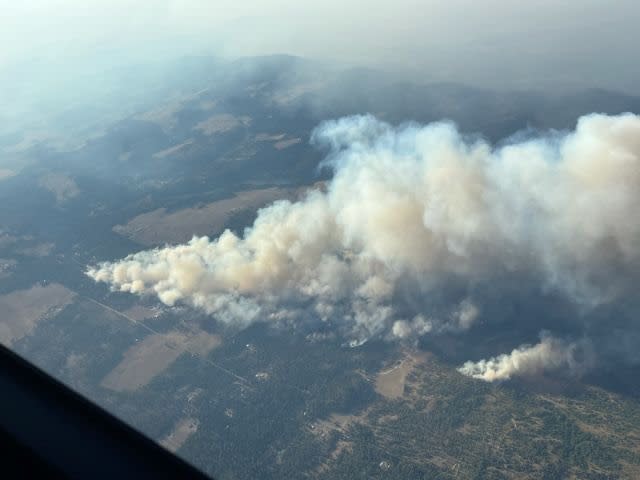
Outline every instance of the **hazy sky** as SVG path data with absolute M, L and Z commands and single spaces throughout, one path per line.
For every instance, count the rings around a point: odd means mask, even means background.
M 95 55 L 114 61 L 128 61 L 139 58 L 160 60 L 175 54 L 212 53 L 232 56 L 284 53 L 385 68 L 409 74 L 417 81 L 448 80 L 493 87 L 549 87 L 598 86 L 639 92 L 640 67 L 637 61 L 637 26 L 640 19 L 640 3 L 635 0 L 421 0 L 370 1 L 356 0 L 327 0 L 320 2 L 302 2 L 294 0 L 162 0 L 152 1 L 130 0 L 0 0 L 0 66 L 7 67 L 36 59 L 48 62 Z

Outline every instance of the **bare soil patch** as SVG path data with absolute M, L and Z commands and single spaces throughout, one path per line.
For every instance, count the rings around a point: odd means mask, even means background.
M 162 314 L 163 310 L 158 307 L 149 307 L 141 305 L 134 305 L 134 306 L 122 312 L 125 315 L 130 318 L 137 321 L 141 321 L 145 320 L 149 318 L 154 318 Z
M 183 418 L 177 422 L 172 431 L 160 441 L 160 444 L 172 452 L 177 452 L 181 446 L 185 443 L 188 438 L 198 430 L 199 424 L 199 420 L 192 418 Z
M 187 208 L 169 213 L 166 209 L 162 208 L 136 216 L 124 225 L 114 226 L 113 231 L 134 241 L 145 246 L 155 246 L 167 243 L 182 243 L 188 241 L 195 235 L 215 235 L 221 233 L 226 223 L 231 216 L 244 210 L 258 208 L 279 199 L 288 197 L 293 193 L 288 189 L 272 188 L 238 192 L 234 197 L 217 201 L 201 206 Z
M 39 322 L 53 317 L 74 299 L 75 293 L 56 283 L 45 285 L 35 285 L 29 289 L 16 291 L 0 296 L 0 343 L 6 346 L 10 346 L 16 341 L 31 334 Z
M 205 135 L 209 136 L 230 131 L 241 126 L 246 126 L 250 125 L 251 121 L 250 117 L 244 116 L 237 117 L 230 114 L 223 113 L 214 115 L 198 123 L 193 129 L 199 131 Z
M 375 384 L 375 390 L 384 397 L 390 399 L 396 399 L 403 396 L 405 392 L 405 388 L 407 377 L 418 363 L 422 363 L 425 359 L 420 355 L 407 354 L 401 361 L 391 366 L 380 371 L 376 377 Z
M 136 343 L 126 351 L 122 360 L 102 381 L 101 385 L 106 388 L 117 391 L 134 391 L 144 386 L 173 363 L 181 354 L 188 352 L 198 355 L 205 355 L 222 343 L 220 337 L 202 331 L 194 332 L 173 331 L 169 333 L 153 334 Z
M 290 139 L 278 141 L 274 143 L 274 147 L 278 150 L 282 150 L 299 143 L 301 142 L 301 138 L 294 138 Z
M 74 180 L 66 175 L 59 173 L 49 173 L 40 177 L 38 182 L 41 187 L 52 193 L 55 197 L 57 204 L 61 204 L 78 195 L 80 191 Z
M 271 134 L 267 133 L 259 133 L 254 137 L 255 141 L 263 142 L 264 141 L 279 141 L 285 138 L 286 134 L 286 133 Z

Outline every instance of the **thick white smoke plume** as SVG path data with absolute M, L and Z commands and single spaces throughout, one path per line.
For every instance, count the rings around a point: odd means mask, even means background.
M 313 133 L 313 142 L 332 148 L 326 164 L 335 170 L 326 192 L 312 191 L 300 202 L 280 201 L 261 210 L 253 226 L 240 238 L 228 230 L 215 239 L 195 238 L 186 244 L 145 251 L 89 269 L 89 276 L 120 291 L 155 295 L 168 306 L 182 301 L 207 311 L 220 321 L 243 326 L 259 320 L 288 321 L 311 317 L 336 322 L 357 341 L 376 335 L 406 337 L 434 331 L 464 331 L 474 325 L 483 303 L 462 288 L 446 306 L 430 312 L 428 300 L 451 285 L 487 285 L 505 276 L 522 274 L 586 307 L 614 300 L 632 288 L 640 270 L 640 117 L 630 114 L 617 116 L 591 115 L 579 119 L 576 130 L 566 134 L 552 133 L 494 148 L 481 139 L 467 139 L 448 123 L 394 127 L 367 115 L 325 122 Z M 522 359 L 551 351 L 554 365 L 565 361 L 552 340 L 517 354 Z M 486 375 L 509 376 L 501 358 L 487 362 Z M 535 360 L 519 361 L 518 365 L 533 365 Z
M 491 382 L 511 379 L 512 377 L 537 375 L 546 372 L 559 370 L 575 372 L 587 367 L 588 359 L 578 359 L 576 353 L 579 347 L 576 343 L 568 343 L 544 334 L 541 340 L 537 345 L 522 345 L 508 354 L 503 354 L 489 359 L 476 362 L 467 362 L 457 370 L 465 375 Z

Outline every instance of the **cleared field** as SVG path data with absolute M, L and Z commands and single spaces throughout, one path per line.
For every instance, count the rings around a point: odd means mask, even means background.
M 291 189 L 269 188 L 239 192 L 234 197 L 217 201 L 201 206 L 188 208 L 169 213 L 163 208 L 139 215 L 130 220 L 127 224 L 114 226 L 113 231 L 138 243 L 145 246 L 155 246 L 167 243 L 178 243 L 185 242 L 191 239 L 193 235 L 216 235 L 222 231 L 228 219 L 234 214 L 247 209 L 255 209 L 277 200 L 291 195 Z
M 122 312 L 123 314 L 132 319 L 138 321 L 142 321 L 149 318 L 153 318 L 158 316 L 162 314 L 163 310 L 158 307 L 149 307 L 141 305 L 136 305 Z
M 179 114 L 184 110 L 186 103 L 192 100 L 198 100 L 202 94 L 208 90 L 206 89 L 200 91 L 177 96 L 170 100 L 165 104 L 137 115 L 133 118 L 139 120 L 154 123 L 160 126 L 165 132 L 169 132 L 177 126 L 180 122 Z M 211 110 L 216 107 L 217 102 L 213 100 L 205 100 L 199 102 L 199 109 L 205 111 Z
M 160 444 L 170 451 L 175 453 L 186 441 L 190 436 L 198 430 L 199 424 L 199 420 L 192 418 L 183 418 L 177 422 L 172 431 L 160 441 Z
M 136 119 L 157 124 L 165 131 L 171 130 L 177 123 L 176 115 L 183 107 L 181 100 L 174 100 L 158 108 L 140 114 L 135 117 Z
M 11 346 L 15 341 L 31 334 L 39 322 L 54 316 L 67 305 L 73 301 L 75 293 L 56 283 L 44 286 L 36 285 L 29 289 L 16 291 L 0 296 L 0 342 L 6 346 Z
M 194 128 L 194 130 L 199 130 L 203 135 L 209 136 L 230 131 L 241 126 L 246 126 L 250 125 L 251 121 L 250 117 L 244 116 L 237 117 L 230 114 L 223 113 L 214 115 L 198 123 Z
M 285 138 L 286 134 L 284 133 L 273 134 L 263 133 L 258 133 L 254 138 L 255 141 L 263 142 L 264 141 L 279 141 Z
M 273 147 L 278 150 L 282 150 L 299 143 L 303 140 L 298 137 L 290 138 L 286 138 L 286 133 L 273 134 L 261 133 L 255 136 L 254 139 L 257 142 L 273 142 Z
M 166 333 L 150 335 L 129 348 L 125 353 L 121 362 L 102 380 L 101 385 L 106 388 L 117 391 L 134 391 L 150 382 L 154 377 L 162 372 L 182 354 L 186 352 L 198 355 L 205 355 L 221 344 L 220 337 L 200 331 L 196 332 L 173 331 Z
M 78 195 L 80 191 L 74 180 L 66 175 L 59 173 L 49 173 L 39 177 L 39 185 L 50 192 L 55 196 L 56 203 L 61 204 Z
M 375 383 L 375 390 L 380 394 L 389 399 L 395 399 L 403 396 L 405 388 L 406 380 L 408 375 L 421 360 L 420 358 L 409 355 L 397 364 L 378 373 Z
M 285 88 L 275 91 L 272 96 L 272 101 L 279 106 L 287 106 L 291 105 L 305 95 L 316 92 L 324 87 L 327 83 L 320 81 L 316 81 L 312 82 L 306 82 L 293 85 L 287 85 Z
M 34 257 L 45 257 L 51 254 L 55 247 L 53 243 L 49 242 L 45 242 L 23 247 L 23 248 L 15 250 L 18 254 Z
M 301 138 L 294 138 L 290 139 L 282 140 L 276 142 L 273 146 L 278 150 L 283 150 L 289 147 L 299 143 L 301 142 Z

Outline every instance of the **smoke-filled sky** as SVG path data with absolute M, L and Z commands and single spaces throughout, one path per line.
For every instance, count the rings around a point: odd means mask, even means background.
M 313 190 L 301 201 L 280 201 L 261 210 L 254 224 L 239 237 L 228 230 L 216 239 L 196 238 L 186 244 L 139 252 L 119 261 L 103 263 L 87 271 L 91 277 L 121 291 L 154 295 L 167 305 L 184 302 L 209 313 L 218 320 L 241 328 L 256 321 L 285 322 L 330 321 L 357 345 L 370 338 L 408 339 L 445 332 L 464 334 L 478 328 L 486 300 L 482 293 L 490 290 L 511 295 L 515 287 L 526 297 L 540 289 L 554 292 L 575 307 L 571 338 L 553 338 L 564 327 L 545 333 L 538 345 L 524 345 L 510 353 L 475 364 L 465 364 L 460 371 L 487 380 L 507 379 L 514 375 L 561 369 L 577 371 L 591 361 L 591 344 L 603 340 L 588 338 L 587 312 L 602 306 L 623 304 L 636 293 L 640 270 L 640 117 L 630 114 L 611 116 L 593 114 L 579 119 L 575 131 L 567 133 L 552 132 L 506 140 L 498 147 L 461 134 L 452 123 L 406 124 L 395 127 L 369 116 L 348 117 L 323 123 L 314 131 L 311 141 L 329 152 L 324 164 L 335 172 L 325 191 Z M 627 328 L 638 330 L 636 321 Z M 544 319 L 532 319 L 542 325 Z
M 298 202 L 280 201 L 262 210 L 253 226 L 239 237 L 228 231 L 216 239 L 194 238 L 191 243 L 143 252 L 89 269 L 88 275 L 121 291 L 155 295 L 168 306 L 181 301 L 210 313 L 220 321 L 242 327 L 257 321 L 290 322 L 331 321 L 355 345 L 373 337 L 404 341 L 444 332 L 465 335 L 489 323 L 487 291 L 497 296 L 507 285 L 525 298 L 534 298 L 533 290 L 551 292 L 572 307 L 571 327 L 535 320 L 541 334 L 538 343 L 514 345 L 512 351 L 460 366 L 460 372 L 490 381 L 549 370 L 583 372 L 617 342 L 593 332 L 593 312 L 604 306 L 621 307 L 634 293 L 640 271 L 640 118 L 631 114 L 612 117 L 596 114 L 580 118 L 574 132 L 519 135 L 496 146 L 462 134 L 450 123 L 393 126 L 368 115 L 323 122 L 310 139 L 328 155 L 324 165 L 334 171 L 326 191 L 314 191 Z M 499 90 L 541 90 L 550 96 L 596 86 L 640 95 L 640 63 L 636 61 L 640 3 L 634 0 L 485 0 L 397 0 L 393 2 L 261 0 L 252 1 L 162 0 L 145 2 L 129 0 L 25 0 L 13 3 L 0 0 L 0 119 L 0 130 L 66 130 L 55 112 L 66 112 L 73 122 L 78 111 L 127 112 L 125 93 L 132 78 L 143 88 L 129 92 L 134 98 L 152 92 L 158 66 L 189 55 L 210 55 L 226 58 L 272 54 L 300 55 L 334 67 L 368 66 L 398 79 L 420 84 L 447 81 Z M 629 339 L 640 333 L 636 320 L 618 327 L 617 335 Z
M 228 0 L 167 0 L 147 1 L 121 0 L 24 0 L 19 2 L 3 0 L 0 4 L 0 68 L 20 66 L 35 60 L 54 69 L 74 69 L 81 58 L 104 65 L 146 60 L 158 61 L 180 54 L 212 53 L 218 55 L 294 54 L 327 61 L 378 67 L 406 76 L 412 81 L 446 80 L 498 88 L 543 88 L 602 87 L 637 92 L 640 67 L 636 61 L 636 30 L 640 12 L 640 4 L 633 0 L 586 0 L 576 1 L 542 0 L 515 1 L 507 0 L 398 0 L 391 2 L 371 2 L 362 0 L 310 2 L 283 0 L 232 1 Z

